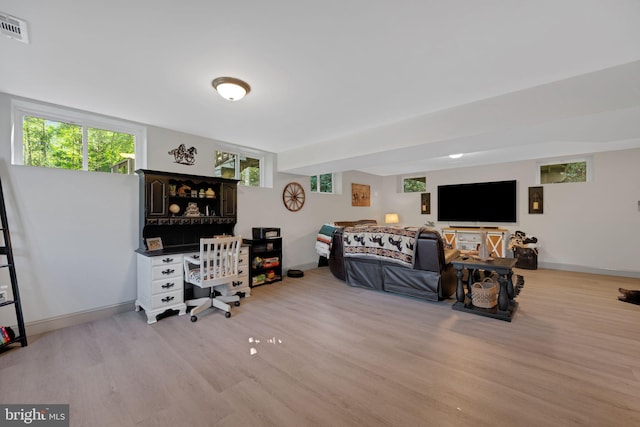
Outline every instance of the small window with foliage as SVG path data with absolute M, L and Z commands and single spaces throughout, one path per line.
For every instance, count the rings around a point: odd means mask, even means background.
M 233 179 L 238 179 L 240 184 L 248 186 L 261 186 L 261 158 L 251 157 L 236 153 L 221 151 L 216 151 L 216 158 L 214 176 Z
M 310 188 L 312 192 L 329 193 L 333 193 L 333 183 L 334 179 L 333 174 L 323 174 L 319 175 L 315 175 L 310 177 Z
M 403 192 L 422 192 L 426 191 L 426 177 L 413 177 L 411 178 L 404 178 L 403 183 Z
M 127 126 L 122 126 L 110 119 L 102 121 L 100 117 L 49 107 L 40 109 L 36 105 L 32 111 L 29 105 L 19 104 L 14 110 L 14 120 L 21 125 L 17 130 L 14 141 L 13 163 L 22 165 L 64 169 L 125 174 L 133 174 L 135 169 L 136 135 L 144 135 L 144 130 L 140 129 L 123 130 Z
M 539 180 L 540 184 L 587 182 L 589 178 L 590 161 L 586 160 L 578 160 L 569 162 L 546 164 L 541 164 L 539 167 Z

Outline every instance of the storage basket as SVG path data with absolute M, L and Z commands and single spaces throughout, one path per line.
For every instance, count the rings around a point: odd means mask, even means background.
M 472 302 L 474 306 L 482 308 L 494 308 L 497 304 L 497 287 L 493 280 L 489 277 L 487 277 L 481 282 L 475 282 L 472 286 Z

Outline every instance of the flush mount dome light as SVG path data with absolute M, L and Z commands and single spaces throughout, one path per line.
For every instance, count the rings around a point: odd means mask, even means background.
M 250 86 L 242 80 L 230 77 L 220 77 L 212 80 L 212 85 L 223 98 L 232 101 L 236 101 L 241 99 L 250 92 Z
M 457 154 L 453 154 L 449 155 L 450 158 L 455 159 L 461 158 L 463 155 L 463 153 L 459 153 Z

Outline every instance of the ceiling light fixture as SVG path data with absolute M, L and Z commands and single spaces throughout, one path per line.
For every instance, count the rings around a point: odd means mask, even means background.
M 457 154 L 452 154 L 448 156 L 452 159 L 457 159 L 462 157 L 463 155 L 463 153 L 459 153 Z
M 245 82 L 239 79 L 231 77 L 220 77 L 212 80 L 212 85 L 221 96 L 226 99 L 232 101 L 237 101 L 241 99 L 250 92 L 250 86 Z

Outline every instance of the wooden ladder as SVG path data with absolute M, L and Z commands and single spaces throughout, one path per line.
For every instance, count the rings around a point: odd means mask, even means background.
M 6 257 L 6 262 L 2 263 L 0 260 L 0 268 L 8 268 L 11 283 L 12 295 L 12 299 L 10 299 L 8 294 L 6 301 L 0 302 L 0 308 L 13 305 L 15 309 L 15 314 L 19 333 L 7 341 L 0 345 L 1 352 L 5 347 L 18 342 L 23 346 L 27 346 L 27 340 L 23 317 L 18 284 L 13 255 L 4 196 L 0 179 L 0 213 L 1 225 L 4 241 L 2 246 L 0 246 L 0 257 Z

